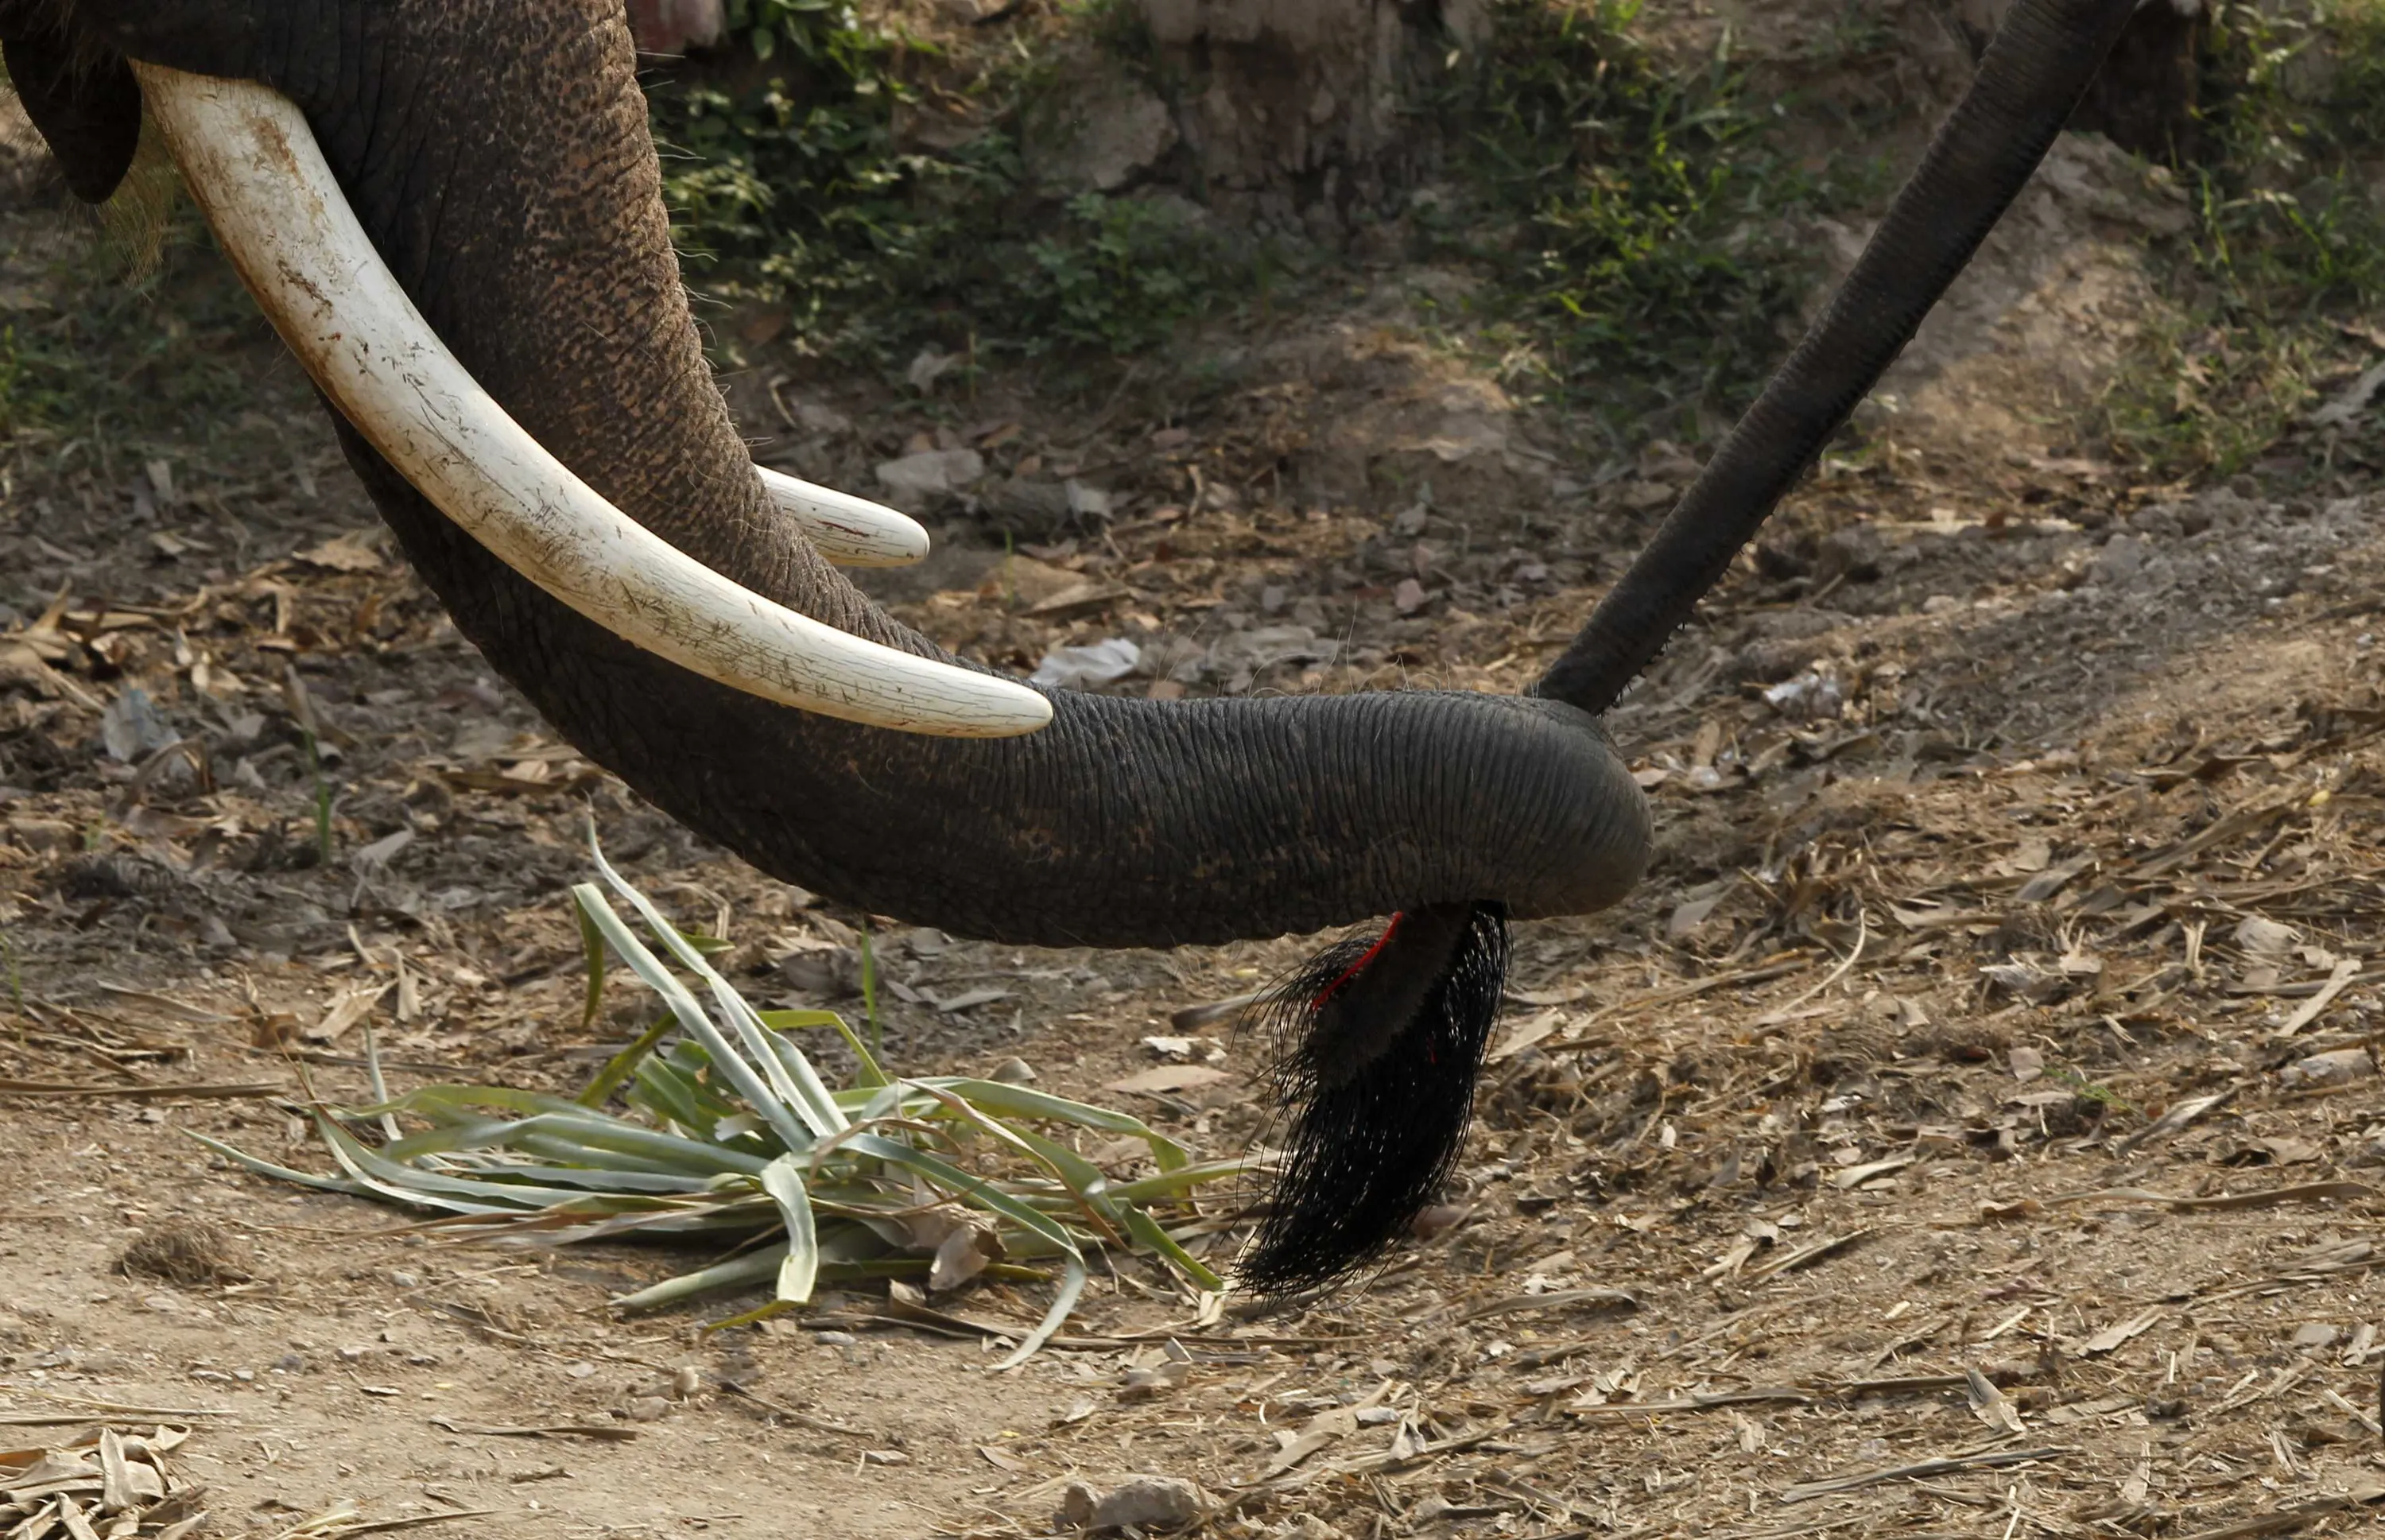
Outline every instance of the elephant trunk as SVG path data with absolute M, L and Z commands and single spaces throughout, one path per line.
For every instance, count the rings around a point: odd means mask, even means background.
M 913 736 L 790 709 L 688 672 L 555 602 L 447 518 L 343 421 L 343 445 L 411 559 L 461 629 L 563 734 L 669 814 L 775 875 L 881 914 L 1005 942 L 1114 945 L 1207 942 L 1313 930 L 1425 904 L 1495 902 L 1520 915 L 1580 912 L 1611 903 L 1637 881 L 1649 838 L 1646 807 L 1594 720 L 1562 704 L 1446 694 L 1167 704 L 1056 694 L 1051 725 L 1022 738 L 959 740 Z M 945 656 L 855 591 L 766 495 L 708 368 L 685 299 L 624 15 L 611 0 L 405 0 L 343 10 L 339 24 L 292 40 L 275 24 L 288 0 L 81 0 L 67 9 L 133 57 L 197 74 L 253 78 L 295 100 L 371 243 L 450 351 L 530 435 L 617 507 L 715 572 L 841 631 L 924 657 Z

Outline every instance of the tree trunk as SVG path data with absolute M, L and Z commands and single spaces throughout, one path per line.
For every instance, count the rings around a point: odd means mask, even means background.
M 1204 201 L 1226 222 L 1258 230 L 1295 232 L 1337 246 L 1355 229 L 1392 210 L 1414 179 L 1424 143 L 1408 113 L 1418 85 L 1439 70 L 1451 47 L 1473 47 L 1488 34 L 1489 18 L 1483 0 L 1137 0 L 1162 79 L 1176 82 L 1174 118 Z

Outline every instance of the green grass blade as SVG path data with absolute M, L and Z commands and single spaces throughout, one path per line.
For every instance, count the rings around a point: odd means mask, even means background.
M 584 1196 L 570 1190 L 528 1183 L 501 1183 L 455 1177 L 418 1167 L 393 1162 L 357 1140 L 332 1120 L 318 1114 L 316 1125 L 335 1157 L 356 1180 L 411 1203 L 454 1208 L 458 1212 L 500 1212 L 531 1208 L 579 1199 Z
M 815 1288 L 820 1258 L 814 1216 L 796 1156 L 787 1155 L 770 1163 L 759 1178 L 760 1185 L 776 1201 L 785 1222 L 788 1239 L 785 1255 L 776 1273 L 777 1299 L 795 1306 L 810 1302 Z
M 1081 1256 L 1072 1250 L 1068 1253 L 1062 1280 L 1052 1305 L 1039 1324 L 1010 1355 L 993 1366 L 994 1371 L 1005 1371 L 1016 1368 L 1042 1347 L 1065 1324 L 1088 1283 L 1088 1271 Z
M 990 1182 L 939 1158 L 878 1134 L 865 1133 L 848 1136 L 843 1147 L 909 1170 L 1046 1239 L 1072 1257 L 1080 1254 L 1077 1240 L 1062 1224 Z
M 681 962 L 706 983 L 723 1017 L 758 1059 L 775 1093 L 802 1117 L 818 1137 L 829 1137 L 848 1125 L 813 1066 L 789 1044 L 782 1054 L 753 1008 L 696 948 L 638 890 L 612 868 L 593 844 L 592 832 L 592 857 L 602 877 L 640 913 L 649 928 Z M 790 1150 L 802 1148 L 805 1141 L 791 1139 L 786 1142 Z
M 1214 1293 L 1223 1291 L 1224 1282 L 1215 1271 L 1194 1257 L 1163 1229 L 1148 1211 L 1135 1204 L 1120 1204 L 1120 1220 L 1129 1235 L 1139 1244 L 1164 1258 L 1170 1266 L 1205 1290 Z
M 1199 1162 L 1113 1185 L 1112 1196 L 1125 1202 L 1139 1204 L 1156 1199 L 1178 1198 L 1199 1184 L 1247 1175 L 1255 1164 L 1248 1158 L 1235 1158 Z
M 580 933 L 582 945 L 586 976 L 581 1029 L 585 1032 L 594 1023 L 601 1008 L 606 986 L 606 951 L 602 933 L 575 892 L 574 898 Z M 609 1071 L 614 1066 L 609 1062 L 605 1070 Z
M 913 1078 L 911 1084 L 953 1092 L 971 1106 L 1013 1116 L 1043 1118 L 1144 1141 L 1163 1171 L 1184 1165 L 1190 1157 L 1180 1145 L 1157 1133 L 1135 1116 L 1012 1083 L 960 1077 Z
M 202 1133 L 185 1128 L 180 1131 L 204 1146 L 252 1173 L 319 1190 L 363 1197 L 376 1196 L 374 1190 L 353 1180 L 310 1172 L 281 1165 L 249 1155 L 234 1146 Z
M 614 951 L 663 999 L 683 1029 L 711 1053 L 714 1066 L 769 1124 L 788 1150 L 801 1150 L 814 1140 L 796 1110 L 731 1046 L 680 980 L 635 936 L 593 885 L 582 883 L 573 889 Z M 628 886 L 600 858 L 600 867 L 618 887 Z M 642 895 L 633 901 L 651 913 Z
M 839 1013 L 822 1010 L 758 1010 L 757 1017 L 779 1033 L 826 1027 L 836 1030 L 858 1061 L 860 1088 L 872 1089 L 891 1083 L 892 1078 L 881 1066 L 877 1056 Z M 839 1107 L 843 1107 L 843 1093 L 837 1093 Z
M 646 1058 L 674 1024 L 674 1019 L 667 1013 L 642 1032 L 639 1036 L 606 1062 L 575 1099 L 581 1105 L 593 1108 L 600 1107 L 631 1077 L 640 1062 Z M 588 924 L 585 911 L 581 910 L 583 925 Z
M 684 1138 L 625 1123 L 593 1123 L 584 1120 L 544 1114 L 519 1121 L 515 1127 L 524 1134 L 553 1134 L 590 1149 L 645 1161 L 665 1171 L 713 1176 L 728 1173 L 755 1176 L 769 1163 L 767 1159 L 722 1145 Z
M 755 1285 L 776 1278 L 788 1248 L 782 1245 L 771 1245 L 611 1299 L 611 1306 L 625 1312 L 641 1312 L 668 1307 L 713 1290 Z

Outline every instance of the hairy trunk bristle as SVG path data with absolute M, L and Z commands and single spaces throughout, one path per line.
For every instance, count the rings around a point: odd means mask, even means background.
M 1280 1115 L 1288 1122 L 1280 1166 L 1256 1237 L 1237 1269 L 1242 1282 L 1266 1294 L 1290 1293 L 1340 1283 L 1384 1255 L 1439 1191 L 1463 1150 L 1476 1084 L 1504 987 L 1508 948 L 1505 909 L 1494 904 L 1424 908 L 1397 916 L 1379 937 L 1356 937 L 1330 945 L 1270 990 L 1252 1010 L 1272 1035 L 1277 1053 L 1268 1076 Z

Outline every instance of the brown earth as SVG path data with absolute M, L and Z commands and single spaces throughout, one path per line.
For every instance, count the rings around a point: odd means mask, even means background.
M 533 1534 L 1050 1534 L 1066 1484 L 1155 1473 L 1200 1483 L 1217 1536 L 2349 1534 L 2376 1522 L 2385 1093 L 2377 1066 L 2384 883 L 2376 419 L 2306 433 L 2232 486 L 2137 487 L 2066 426 L 2125 319 L 2150 192 L 2099 205 L 2128 164 L 2072 144 L 2073 178 L 1979 278 L 1864 450 L 1832 459 L 1614 721 L 1659 810 L 1664 851 L 1648 884 L 1614 915 L 1520 928 L 1513 995 L 1468 1158 L 1425 1235 L 1367 1285 L 1305 1308 L 1217 1318 L 1150 1266 L 1121 1258 L 1069 1328 L 1084 1342 L 998 1374 L 992 1343 L 873 1326 L 873 1298 L 706 1336 L 751 1297 L 624 1321 L 606 1301 L 690 1259 L 628 1247 L 506 1252 L 431 1244 L 392 1212 L 239 1174 L 181 1131 L 320 1169 L 303 1099 L 362 1100 L 368 1024 L 399 1087 L 438 1078 L 568 1088 L 637 1025 L 626 1004 L 581 1031 L 578 942 L 562 891 L 584 873 L 583 829 L 681 918 L 741 943 L 731 960 L 757 1002 L 852 1010 L 854 916 L 768 882 L 676 829 L 546 735 L 382 548 L 300 382 L 202 250 L 172 252 L 155 304 L 115 310 L 37 184 L 7 204 L 0 298 L 12 326 L 91 348 L 130 404 L 90 429 L 18 430 L 0 460 L 0 1413 L 31 1447 L 94 1422 L 194 1429 L 171 1459 L 222 1533 L 323 1534 L 406 1518 Z M 1410 307 L 1448 275 L 1380 270 L 1362 296 L 1206 344 L 1201 394 L 1149 365 L 1072 402 L 982 382 L 976 402 L 928 402 L 766 365 L 730 382 L 764 458 L 861 489 L 905 452 L 969 449 L 987 463 L 964 495 L 925 501 L 945 550 L 883 590 L 947 642 L 1018 669 L 1064 645 L 1136 639 L 1147 663 L 1115 689 L 1177 693 L 1527 683 L 1694 463 L 1666 444 L 1602 459 L 1430 341 Z M 1028 1059 L 1054 1090 L 1105 1096 L 1178 1008 L 1239 994 L 1299 953 L 1293 942 L 1174 954 L 1027 953 L 880 926 L 890 1057 L 918 1072 Z M 1136 1107 L 1205 1154 L 1243 1148 L 1261 1120 L 1245 1080 Z M 1034 1286 L 987 1285 L 937 1305 L 1017 1330 L 1043 1308 Z M 300 707 L 317 718 L 334 815 L 323 862 Z M 1109 499 L 1107 522 L 1065 523 L 1068 482 Z M 1261 1048 L 1212 1027 L 1242 1077 Z

